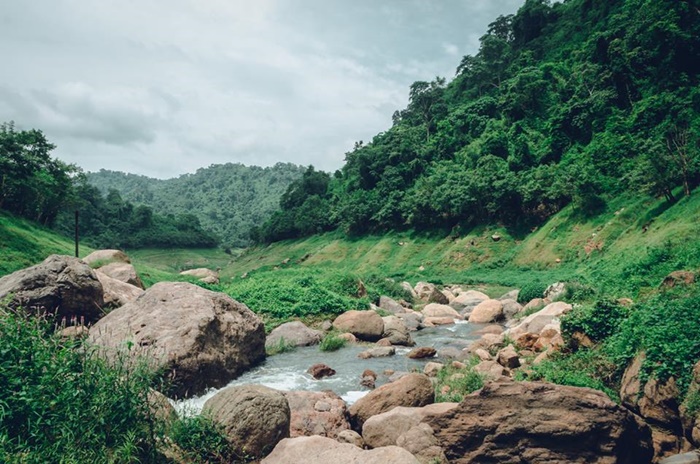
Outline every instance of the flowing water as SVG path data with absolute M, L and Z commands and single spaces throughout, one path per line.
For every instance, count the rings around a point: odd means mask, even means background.
M 373 347 L 367 344 L 352 344 L 333 352 L 321 352 L 317 346 L 296 348 L 292 351 L 270 356 L 262 363 L 231 382 L 227 386 L 250 384 L 259 384 L 282 391 L 302 390 L 313 391 L 332 390 L 350 405 L 370 391 L 360 386 L 361 374 L 367 368 L 379 374 L 375 385 L 379 386 L 389 381 L 385 371 L 402 371 L 423 370 L 424 365 L 431 360 L 411 360 L 405 355 L 413 348 L 403 347 L 396 347 L 396 355 L 387 357 L 363 359 L 356 357 L 359 353 Z M 428 328 L 412 333 L 416 346 L 429 346 L 439 350 L 446 348 L 455 348 L 460 350 L 479 337 L 475 332 L 485 326 L 459 321 L 455 324 Z M 205 401 L 217 393 L 221 389 L 213 389 L 201 396 L 175 402 L 176 409 L 182 414 L 196 414 L 200 412 Z M 336 375 L 318 380 L 313 379 L 305 370 L 317 363 L 324 363 L 336 370 Z

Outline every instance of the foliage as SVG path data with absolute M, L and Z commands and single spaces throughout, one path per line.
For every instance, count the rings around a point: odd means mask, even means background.
M 174 422 L 169 432 L 169 436 L 191 462 L 195 464 L 226 464 L 247 462 L 246 458 L 234 450 L 227 438 L 223 427 L 206 415 L 185 416 Z
M 533 299 L 538 298 L 543 298 L 547 285 L 538 280 L 534 280 L 529 282 L 521 288 L 518 294 L 517 301 L 522 304 L 526 304 Z
M 0 459 L 4 462 L 81 462 L 112 463 L 155 462 L 157 425 L 149 406 L 148 396 L 156 374 L 146 364 L 122 359 L 116 363 L 108 363 L 79 341 L 63 339 L 53 334 L 53 329 L 48 320 L 34 317 L 0 306 L 0 384 L 4 385 L 0 393 Z
M 623 322 L 629 315 L 629 310 L 615 301 L 607 299 L 597 301 L 591 305 L 577 306 L 570 312 L 562 317 L 561 322 L 562 334 L 569 337 L 576 332 L 581 332 L 585 334 L 594 342 L 599 342 L 604 340 L 616 333 Z
M 265 347 L 266 353 L 269 356 L 282 353 L 293 351 L 297 347 L 293 344 L 288 342 L 282 336 L 277 343 L 273 345 L 267 346 Z
M 463 397 L 483 387 L 484 385 L 484 376 L 472 369 L 479 362 L 475 360 L 471 360 L 468 366 L 462 369 L 455 368 L 450 366 L 444 367 L 438 372 L 437 379 L 435 386 L 435 402 L 458 402 L 462 401 Z
M 339 335 L 334 333 L 330 333 L 325 335 L 321 342 L 319 346 L 320 351 L 328 352 L 329 351 L 336 351 L 342 348 L 346 345 L 346 340 L 338 336 Z

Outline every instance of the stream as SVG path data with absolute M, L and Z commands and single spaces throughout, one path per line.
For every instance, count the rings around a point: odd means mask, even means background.
M 361 375 L 366 368 L 377 373 L 376 387 L 388 382 L 388 376 L 383 373 L 388 370 L 396 372 L 418 370 L 422 372 L 424 365 L 436 358 L 415 360 L 406 356 L 414 347 L 395 346 L 397 355 L 363 360 L 356 357 L 359 353 L 373 347 L 372 343 L 349 344 L 334 352 L 321 352 L 317 346 L 299 347 L 291 351 L 270 356 L 262 363 L 247 371 L 224 387 L 247 384 L 259 384 L 272 388 L 285 391 L 303 390 L 310 391 L 332 390 L 344 399 L 349 406 L 370 391 L 360 385 Z M 439 351 L 445 348 L 463 349 L 472 341 L 480 337 L 476 332 L 487 324 L 472 324 L 461 320 L 453 325 L 446 325 L 422 329 L 411 334 L 417 346 L 430 346 Z M 205 402 L 222 389 L 211 389 L 203 395 L 175 402 L 175 407 L 180 415 L 190 415 L 199 414 Z M 314 379 L 306 372 L 308 368 L 317 363 L 324 363 L 336 370 L 336 375 L 318 380 Z

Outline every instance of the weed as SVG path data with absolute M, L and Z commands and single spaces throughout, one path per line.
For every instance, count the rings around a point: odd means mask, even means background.
M 324 337 L 319 346 L 320 351 L 336 351 L 346 345 L 346 340 L 333 333 L 329 333 Z
M 473 370 L 474 365 L 478 362 L 473 359 L 466 368 L 459 369 L 449 366 L 445 367 L 438 372 L 437 379 L 435 386 L 435 402 L 460 402 L 467 395 L 483 387 L 484 383 L 484 379 L 483 375 Z
M 246 457 L 236 452 L 228 441 L 223 427 L 206 415 L 196 415 L 198 416 L 185 417 L 176 421 L 171 428 L 170 436 L 173 441 L 194 464 L 224 464 L 244 462 L 248 461 Z
M 295 350 L 296 346 L 292 343 L 287 342 L 282 336 L 276 344 L 268 345 L 265 346 L 267 356 L 270 356 L 282 353 L 293 351 Z

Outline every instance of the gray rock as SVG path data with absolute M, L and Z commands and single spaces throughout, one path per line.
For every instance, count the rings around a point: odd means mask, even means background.
M 99 270 L 110 277 L 135 286 L 144 290 L 144 285 L 137 273 L 133 265 L 121 262 L 113 262 L 106 265 L 99 267 Z
M 322 336 L 321 332 L 308 327 L 300 321 L 291 321 L 283 324 L 272 330 L 270 334 L 266 338 L 265 347 L 271 347 L 278 346 L 283 339 L 285 344 L 293 346 L 308 346 L 320 343 Z
M 366 359 L 380 357 L 386 357 L 395 355 L 395 348 L 391 346 L 387 347 L 379 346 L 381 347 L 375 347 L 364 351 L 357 355 L 361 359 Z
M 379 308 L 380 308 L 395 314 L 400 313 L 404 313 L 405 309 L 402 305 L 397 302 L 389 297 L 385 296 L 380 296 L 379 303 Z
M 391 344 L 394 345 L 413 346 L 415 344 L 409 333 L 409 330 L 403 321 L 403 320 L 395 316 L 382 317 L 384 324 L 384 330 L 383 337 L 388 339 Z

